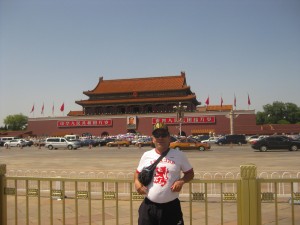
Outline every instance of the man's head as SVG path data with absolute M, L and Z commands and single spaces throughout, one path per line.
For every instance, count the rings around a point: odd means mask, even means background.
M 153 135 L 153 142 L 158 150 L 160 151 L 164 151 L 164 150 L 168 149 L 170 141 L 170 135 L 168 129 L 168 127 L 163 123 L 156 123 L 153 128 L 152 137 Z
M 129 117 L 128 122 L 130 124 L 134 124 L 134 117 Z
M 167 125 L 166 125 L 163 123 L 158 122 L 158 123 L 155 124 L 153 128 L 152 135 L 155 136 L 157 134 L 165 134 L 169 135 L 169 133 Z

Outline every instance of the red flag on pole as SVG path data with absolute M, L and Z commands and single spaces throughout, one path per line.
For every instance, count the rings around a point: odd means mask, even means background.
M 60 108 L 60 112 L 61 110 L 63 113 L 64 109 L 64 103 L 63 103 Z
M 32 109 L 30 113 L 34 112 L 34 105 L 33 103 Z
M 44 114 L 44 102 L 42 106 L 41 114 Z
M 251 103 L 250 98 L 248 93 L 248 106 L 252 104 Z
M 236 97 L 234 93 L 234 107 L 236 107 Z
M 221 96 L 221 108 L 223 104 L 223 98 Z
M 205 102 L 206 105 L 209 105 L 209 95 Z

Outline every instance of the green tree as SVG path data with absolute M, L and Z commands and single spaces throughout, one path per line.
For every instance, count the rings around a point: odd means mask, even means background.
M 4 121 L 5 126 L 9 129 L 7 130 L 25 130 L 27 127 L 28 121 L 28 117 L 23 115 L 24 114 L 16 114 L 14 115 L 10 115 L 5 118 Z
M 276 101 L 271 104 L 273 105 L 269 104 L 263 106 L 264 112 L 257 112 L 256 117 L 257 124 L 294 124 L 300 122 L 300 109 L 296 104 L 292 103 L 285 103 L 277 101 Z
M 259 124 L 265 124 L 266 122 L 266 114 L 263 112 L 257 112 L 256 115 L 256 123 Z
M 296 104 L 290 103 L 286 103 L 286 112 L 285 119 L 291 123 L 294 124 L 298 122 L 300 122 L 300 109 Z

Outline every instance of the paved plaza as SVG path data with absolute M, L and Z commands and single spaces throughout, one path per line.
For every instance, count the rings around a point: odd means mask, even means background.
M 55 170 L 82 171 L 125 172 L 134 172 L 141 156 L 145 152 L 151 148 L 145 147 L 140 148 L 132 146 L 133 147 L 94 147 L 90 149 L 86 146 L 76 150 L 49 150 L 43 147 L 25 147 L 22 149 L 16 147 L 9 149 L 0 147 L 0 163 L 7 165 L 7 171 L 14 170 Z M 291 152 L 287 150 L 277 150 L 265 152 L 260 152 L 247 145 L 243 146 L 213 146 L 210 150 L 201 152 L 196 150 L 189 150 L 185 151 L 186 154 L 194 168 L 196 173 L 209 172 L 239 172 L 240 165 L 251 163 L 257 165 L 258 171 L 300 171 L 299 156 L 300 158 L 300 151 Z
M 94 147 L 90 149 L 85 147 L 75 150 L 49 150 L 43 147 L 40 148 L 36 147 L 14 148 L 8 149 L 0 147 L 0 164 L 6 164 L 7 176 L 13 176 L 17 174 L 21 171 L 26 172 L 31 171 L 33 175 L 39 171 L 57 172 L 61 171 L 80 174 L 82 172 L 103 172 L 104 174 L 115 173 L 122 173 L 133 174 L 143 153 L 151 148 L 145 147 L 140 148 L 131 146 L 133 147 Z M 254 164 L 257 166 L 258 174 L 287 174 L 293 177 L 299 176 L 300 172 L 300 166 L 299 161 L 300 151 L 291 152 L 287 150 L 280 150 L 265 152 L 261 152 L 251 149 L 249 145 L 241 146 L 213 146 L 210 150 L 201 152 L 196 150 L 185 151 L 186 154 L 193 166 L 196 174 L 196 178 L 201 178 L 206 174 L 239 174 L 241 165 Z M 193 207 L 193 224 L 205 224 L 204 218 L 205 204 L 201 203 L 196 205 L 196 202 Z M 237 224 L 236 217 L 236 208 L 235 203 L 227 203 L 225 211 L 226 221 L 224 224 L 229 225 Z M 209 219 L 209 224 L 219 224 L 220 209 L 218 204 L 214 202 L 210 202 L 208 211 L 210 216 Z M 264 224 L 274 224 L 274 217 L 268 214 L 273 215 L 274 210 L 272 204 L 268 205 L 264 205 Z M 115 209 L 111 204 L 114 202 L 107 201 L 106 210 L 106 224 L 112 225 L 116 224 L 113 216 Z M 284 224 L 292 224 L 285 219 L 290 218 L 290 205 L 285 202 L 279 203 L 280 214 L 283 214 Z M 26 214 L 26 210 L 21 210 L 22 206 L 26 205 L 26 197 L 18 199 L 19 215 L 19 220 L 25 222 Z M 74 200 L 67 198 L 66 200 L 67 210 L 71 210 L 67 214 L 67 219 L 74 222 L 74 209 L 67 205 Z M 182 205 L 183 211 L 185 216 L 186 224 L 189 224 L 188 219 L 189 205 L 187 201 L 183 200 Z M 120 201 L 120 213 L 128 212 L 128 202 Z M 134 202 L 134 225 L 137 217 L 137 210 L 140 202 Z M 93 216 L 93 224 L 98 224 L 101 219 L 101 214 L 97 214 Z M 83 225 L 88 224 L 86 216 L 81 215 L 79 224 Z M 120 224 L 128 224 L 128 217 L 120 218 Z M 37 224 L 37 217 L 30 217 L 31 224 Z M 9 208 L 9 221 L 13 224 L 13 216 Z M 32 205 L 30 205 L 30 212 L 38 210 Z M 61 202 L 53 202 L 57 207 L 61 207 Z M 93 210 L 100 211 L 97 205 L 93 206 Z M 295 219 L 298 224 L 300 220 L 298 213 Z M 300 205 L 295 205 L 295 210 L 299 210 Z M 47 204 L 47 199 L 42 199 L 41 206 L 45 200 Z M 79 210 L 86 211 L 86 207 Z M 42 221 L 47 225 L 49 221 Z M 59 214 L 53 213 L 59 218 Z M 13 197 L 9 198 L 13 201 Z

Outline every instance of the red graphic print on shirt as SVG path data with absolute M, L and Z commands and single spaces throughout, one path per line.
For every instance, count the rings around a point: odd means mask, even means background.
M 169 170 L 168 171 L 167 167 L 156 167 L 156 171 L 154 179 L 154 183 L 161 184 L 159 185 L 163 186 L 167 183 Z

